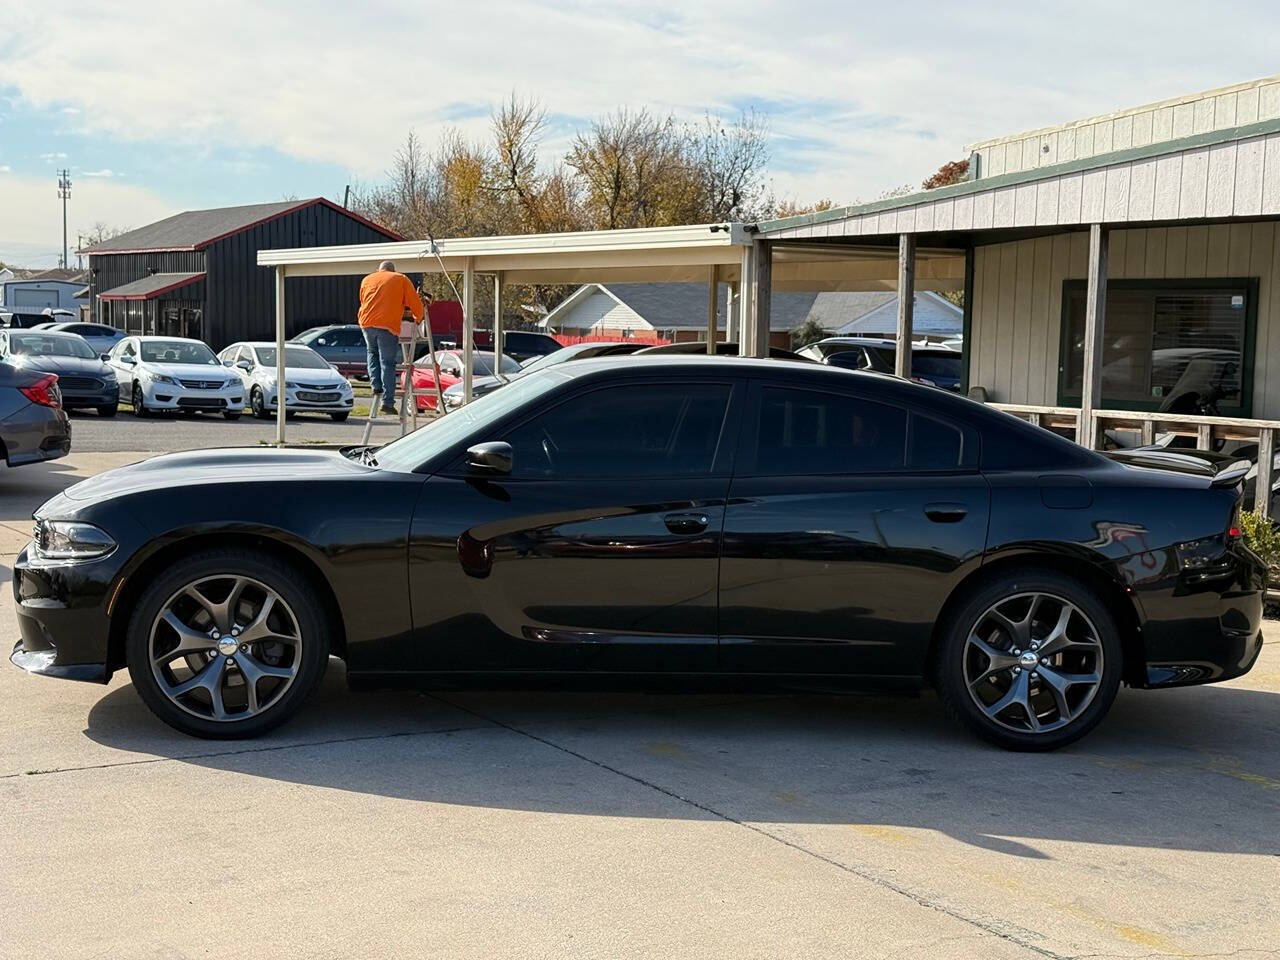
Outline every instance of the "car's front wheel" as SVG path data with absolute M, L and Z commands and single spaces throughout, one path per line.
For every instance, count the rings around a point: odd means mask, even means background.
M 166 569 L 147 587 L 135 606 L 127 629 L 126 658 L 131 678 L 142 700 L 159 718 L 180 731 L 204 738 L 226 739 L 255 736 L 278 725 L 296 713 L 321 679 L 327 664 L 330 632 L 316 588 L 292 566 L 269 555 L 230 548 L 200 552 Z
M 256 386 L 252 388 L 250 396 L 250 407 L 255 418 L 262 419 L 268 419 L 270 415 L 265 406 L 265 399 L 261 389 Z
M 140 418 L 144 418 L 150 416 L 151 411 L 146 407 L 143 392 L 139 384 L 135 383 L 132 392 L 132 409 L 135 416 Z
M 238 421 L 241 416 L 241 411 L 224 411 L 223 414 L 224 419 L 228 421 Z
M 346 421 L 349 417 L 349 412 L 344 411 L 342 412 L 335 412 L 330 414 L 331 419 L 335 422 L 341 423 Z
M 97 407 L 97 413 L 103 417 L 113 417 L 117 415 L 118 409 L 118 404 L 108 404 L 106 405 L 101 405 Z
M 983 738 L 1005 748 L 1032 751 L 1055 749 L 1077 740 L 1095 727 L 1110 709 L 1121 681 L 1122 649 L 1115 619 L 1093 591 L 1073 578 L 1048 570 L 1003 575 L 974 591 L 959 605 L 941 640 L 935 665 L 937 689 L 949 712 Z

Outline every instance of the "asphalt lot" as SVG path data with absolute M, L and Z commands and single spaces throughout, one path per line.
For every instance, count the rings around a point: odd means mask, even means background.
M 1048 756 L 1005 753 L 979 744 L 948 723 L 934 697 L 662 696 L 543 693 L 348 694 L 335 661 L 318 696 L 294 723 L 258 741 L 218 744 L 181 737 L 150 717 L 121 674 L 107 687 L 46 680 L 0 663 L 0 957 L 120 957 L 1028 957 L 1280 957 L 1280 650 L 1272 645 L 1249 676 L 1229 684 L 1156 693 L 1124 691 L 1102 728 L 1072 748 Z M 4 581 L 37 502 L 76 478 L 139 456 L 93 453 L 0 474 L 0 550 Z M 0 594 L 0 622 L 13 627 L 8 584 Z

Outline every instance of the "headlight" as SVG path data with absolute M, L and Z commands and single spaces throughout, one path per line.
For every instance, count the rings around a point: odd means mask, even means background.
M 34 549 L 39 557 L 49 559 L 82 560 L 94 559 L 106 556 L 115 549 L 116 543 L 104 530 L 91 524 L 80 522 L 40 520 L 36 523 L 34 531 Z
M 174 378 L 167 375 L 151 372 L 146 372 L 148 377 L 153 381 L 159 383 L 164 383 L 173 385 L 177 385 L 177 381 Z

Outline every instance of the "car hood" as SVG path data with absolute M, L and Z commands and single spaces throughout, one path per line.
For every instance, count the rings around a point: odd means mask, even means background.
M 474 377 L 473 382 L 473 396 L 488 392 L 504 385 L 521 374 L 510 374 L 503 378 L 494 376 Z M 462 393 L 462 381 L 460 381 L 447 388 L 445 392 Z
M 84 358 L 60 356 L 35 356 L 33 357 L 24 357 L 22 364 L 16 364 L 18 368 L 45 373 L 85 375 L 101 377 L 111 371 L 107 364 L 98 358 Z
M 353 462 L 336 451 L 293 449 L 225 448 L 227 449 L 191 451 L 164 455 L 102 473 L 69 488 L 63 493 L 68 499 L 79 502 L 109 499 L 122 494 L 197 484 L 289 479 L 305 481 L 331 477 L 345 477 L 368 472 L 369 468 Z
M 337 370 L 330 368 L 326 370 L 301 367 L 286 367 L 286 380 L 300 382 L 331 385 L 336 389 L 347 381 Z M 276 367 L 264 367 L 264 374 L 269 378 L 274 378 L 276 373 Z

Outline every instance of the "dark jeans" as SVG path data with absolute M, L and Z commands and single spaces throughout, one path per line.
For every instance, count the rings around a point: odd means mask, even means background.
M 383 395 L 382 404 L 384 408 L 393 407 L 396 388 L 396 366 L 402 359 L 400 346 L 397 337 L 386 329 L 375 327 L 363 328 L 367 351 L 367 366 L 372 392 Z

